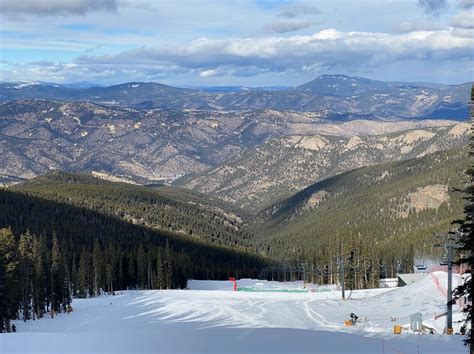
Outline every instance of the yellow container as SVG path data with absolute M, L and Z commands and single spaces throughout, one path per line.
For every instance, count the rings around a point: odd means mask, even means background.
M 351 320 L 345 320 L 344 322 L 345 326 L 352 326 L 353 324 Z
M 393 333 L 396 334 L 401 334 L 402 330 L 402 326 L 396 325 L 394 325 Z

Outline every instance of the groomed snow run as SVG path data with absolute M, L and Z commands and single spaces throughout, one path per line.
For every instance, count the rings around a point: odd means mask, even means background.
M 446 311 L 446 272 L 435 272 L 416 283 L 400 288 L 347 291 L 348 300 L 341 300 L 339 291 L 296 293 L 258 292 L 232 292 L 232 282 L 200 281 L 190 281 L 188 287 L 197 290 L 131 291 L 117 292 L 116 296 L 106 295 L 89 299 L 77 299 L 73 301 L 74 312 L 70 314 L 60 314 L 54 319 L 45 318 L 34 322 L 15 321 L 18 333 L 0 334 L 0 353 L 104 353 L 259 353 L 340 353 L 398 353 L 434 353 L 447 354 L 468 353 L 459 335 L 448 336 L 440 334 L 430 335 L 415 334 L 405 329 L 398 335 L 392 333 L 394 324 L 409 327 L 409 314 L 421 311 L 424 323 L 441 333 L 445 325 L 446 317 L 433 318 Z M 302 289 L 303 283 L 282 283 L 248 280 L 240 280 L 238 285 L 263 289 Z M 351 312 L 359 316 L 360 323 L 352 327 L 344 327 L 344 320 L 348 319 Z M 454 322 L 460 319 L 459 307 L 455 306 Z M 460 325 L 455 323 L 455 332 Z

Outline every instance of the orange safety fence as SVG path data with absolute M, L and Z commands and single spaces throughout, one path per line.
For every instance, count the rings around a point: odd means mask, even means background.
M 447 297 L 447 289 L 443 286 L 440 283 L 439 279 L 432 273 L 430 273 L 430 275 L 437 289 L 441 294 L 443 297 Z M 457 300 L 456 303 L 460 308 L 464 308 L 464 302 L 463 298 L 461 298 Z M 457 285 L 453 285 L 453 289 L 455 286 Z

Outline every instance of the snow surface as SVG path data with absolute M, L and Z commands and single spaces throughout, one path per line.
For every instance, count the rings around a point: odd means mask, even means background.
M 116 296 L 106 295 L 89 299 L 77 299 L 73 301 L 74 312 L 70 314 L 60 314 L 54 319 L 45 318 L 34 322 L 15 321 L 18 333 L 0 334 L 0 353 L 28 353 L 32 352 L 65 353 L 77 352 L 86 353 L 142 353 L 293 353 L 439 353 L 446 354 L 467 353 L 460 336 L 414 334 L 404 329 L 401 335 L 392 334 L 394 324 L 408 326 L 410 313 L 421 312 L 425 323 L 440 333 L 445 325 L 445 316 L 435 320 L 434 316 L 445 312 L 446 272 L 435 272 L 416 283 L 402 288 L 347 291 L 347 300 L 340 300 L 340 291 L 296 293 L 258 292 L 233 292 L 231 281 L 189 281 L 188 286 L 192 290 L 136 291 L 117 292 Z M 303 283 L 282 283 L 246 279 L 238 281 L 238 286 L 253 287 L 261 290 L 280 289 L 303 289 Z M 343 321 L 349 318 L 351 312 L 357 314 L 361 322 L 353 327 L 345 327 Z M 455 306 L 454 322 L 460 319 L 459 307 Z

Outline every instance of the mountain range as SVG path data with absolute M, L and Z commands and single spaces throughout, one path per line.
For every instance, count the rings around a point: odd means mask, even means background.
M 259 88 L 247 88 L 238 90 L 194 89 L 177 88 L 155 83 L 132 82 L 107 87 L 69 86 L 55 84 L 35 83 L 0 83 L 0 101 L 4 102 L 19 99 L 47 99 L 73 101 L 85 101 L 111 105 L 124 105 L 140 109 L 211 110 L 227 111 L 264 109 L 325 112 L 326 116 L 345 119 L 346 115 L 363 114 L 389 119 L 400 118 L 436 118 L 467 119 L 469 110 L 466 99 L 469 94 L 471 83 L 460 85 L 449 85 L 422 83 L 384 82 L 341 75 L 324 75 L 298 87 L 285 89 Z
M 221 171 L 232 165 L 238 170 L 241 163 L 244 172 L 252 163 L 262 166 L 262 159 L 273 155 L 288 162 L 272 173 L 274 177 L 305 167 L 305 161 L 314 160 L 307 166 L 312 168 L 331 155 L 341 150 L 346 143 L 354 144 L 357 139 L 368 140 L 350 149 L 339 158 L 331 161 L 343 164 L 336 170 L 324 163 L 328 170 L 282 179 L 281 184 L 290 183 L 286 193 L 305 187 L 316 178 L 328 177 L 330 172 L 337 173 L 367 163 L 383 162 L 395 158 L 390 156 L 407 144 L 401 140 L 397 143 L 381 145 L 376 140 L 382 137 L 372 139 L 364 136 L 380 135 L 387 136 L 396 132 L 421 129 L 423 137 L 419 142 L 428 141 L 433 133 L 424 129 L 446 128 L 461 124 L 457 129 L 461 133 L 448 135 L 449 139 L 443 141 L 434 139 L 433 151 L 463 143 L 466 139 L 466 128 L 462 123 L 446 120 L 409 120 L 397 121 L 369 120 L 333 121 L 319 112 L 304 112 L 265 110 L 224 112 L 214 111 L 143 110 L 121 106 L 107 106 L 89 102 L 36 100 L 17 100 L 0 104 L 0 144 L 2 152 L 0 159 L 0 183 L 32 178 L 52 170 L 79 171 L 94 171 L 113 175 L 142 184 L 157 183 L 170 183 L 184 177 L 178 183 L 202 191 L 219 190 L 212 178 L 214 169 Z M 368 155 L 357 163 L 344 165 L 343 159 L 351 159 L 362 150 Z M 423 149 L 415 149 L 411 152 L 406 151 L 400 157 L 409 158 L 429 149 L 425 143 Z M 332 140 L 321 151 L 313 144 L 317 139 Z M 228 183 L 228 177 L 217 175 L 222 185 Z M 210 176 L 207 183 L 201 179 L 204 175 Z M 193 182 L 188 182 L 191 177 L 196 176 Z M 293 159 L 298 162 L 291 168 Z M 275 161 L 270 157 L 268 165 Z M 259 173 L 258 167 L 251 173 Z M 237 189 L 234 194 L 243 192 Z
M 210 245 L 263 256 L 267 261 L 274 260 L 288 264 L 303 260 L 309 261 L 321 270 L 335 265 L 334 257 L 340 250 L 340 241 L 344 240 L 344 253 L 356 252 L 356 261 L 376 273 L 383 271 L 392 276 L 399 266 L 409 267 L 414 255 L 436 255 L 440 251 L 433 248 L 432 232 L 449 231 L 452 221 L 462 216 L 463 194 L 458 191 L 469 183 L 463 169 L 470 163 L 466 147 L 440 151 L 407 160 L 379 164 L 355 169 L 323 180 L 252 215 L 214 199 L 176 187 L 154 186 L 136 186 L 129 183 L 107 181 L 90 175 L 53 172 L 0 191 L 0 208 L 5 211 L 2 220 L 12 222 L 16 206 L 26 210 L 40 202 L 53 213 L 44 215 L 41 221 L 44 225 L 54 225 L 60 222 L 53 217 L 68 210 L 69 216 L 84 222 L 84 216 L 92 213 L 98 217 L 109 219 L 104 225 L 110 228 L 116 223 L 121 225 L 119 230 L 128 224 L 131 229 L 143 228 L 159 232 L 171 241 L 187 243 L 198 242 L 203 245 Z M 37 230 L 39 225 L 29 217 L 19 219 L 22 226 Z M 373 269 L 374 260 L 385 267 Z M 13 224 L 0 224 L 21 227 L 16 220 Z
M 359 257 L 370 259 L 366 269 L 373 269 L 375 262 L 383 262 L 385 271 L 395 272 L 401 262 L 408 270 L 414 252 L 433 254 L 427 235 L 436 230 L 448 230 L 451 221 L 462 214 L 462 198 L 452 190 L 464 186 L 463 169 L 468 163 L 467 149 L 472 125 L 467 121 L 470 84 L 450 85 L 375 81 L 338 75 L 320 77 L 309 83 L 293 88 L 176 88 L 154 83 L 129 83 L 106 87 L 97 87 L 88 83 L 69 86 L 44 83 L 1 83 L 0 91 L 0 184 L 7 185 L 5 199 L 17 200 L 23 211 L 34 198 L 56 211 L 68 205 L 68 213 L 80 219 L 82 208 L 90 211 L 93 218 L 103 215 L 119 222 L 117 227 L 125 231 L 130 223 L 139 234 L 144 229 L 184 239 L 291 262 L 306 259 L 321 267 L 334 266 L 335 245 L 344 238 L 347 250 L 360 249 Z
M 248 150 L 218 166 L 195 176 L 178 180 L 177 184 L 196 191 L 217 197 L 240 208 L 254 212 L 302 190 L 315 182 L 358 168 L 387 162 L 405 160 L 430 154 L 438 151 L 467 145 L 469 139 L 470 123 L 459 123 L 452 126 L 440 126 L 406 130 L 401 132 L 372 135 L 361 135 L 343 136 L 318 134 L 312 135 L 289 135 L 269 140 L 254 149 Z M 364 123 L 359 121 L 354 123 L 360 125 Z

